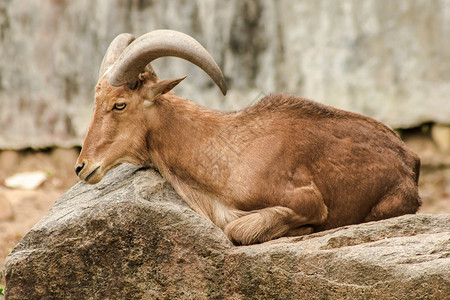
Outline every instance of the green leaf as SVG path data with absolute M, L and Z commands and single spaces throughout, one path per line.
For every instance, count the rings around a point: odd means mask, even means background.
M 0 286 L 0 296 L 4 296 L 4 286 Z

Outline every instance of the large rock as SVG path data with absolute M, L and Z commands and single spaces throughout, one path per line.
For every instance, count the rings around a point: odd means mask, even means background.
M 242 247 L 234 247 L 220 229 L 190 209 L 177 195 L 168 183 L 153 169 L 144 170 L 128 165 L 123 165 L 109 173 L 99 185 L 91 186 L 79 183 L 58 200 L 48 214 L 30 230 L 8 257 L 5 267 L 7 299 L 253 299 L 443 299 L 450 294 L 450 215 L 410 215 L 383 221 L 345 227 L 301 237 L 279 239 L 264 244 Z
M 403 0 L 330 1 L 286 0 L 220 0 L 164 1 L 80 0 L 76 1 L 2 0 L 0 6 L 0 128 L 8 128 L 0 133 L 0 148 L 43 147 L 55 145 L 69 146 L 80 143 L 89 124 L 93 103 L 93 91 L 102 57 L 110 41 L 119 33 L 128 32 L 138 35 L 159 28 L 180 30 L 197 38 L 212 54 L 228 78 L 230 91 L 225 99 L 201 70 L 178 59 L 166 59 L 155 62 L 155 69 L 162 78 L 190 75 L 177 90 L 180 95 L 209 106 L 221 109 L 234 109 L 246 106 L 263 95 L 278 91 L 288 92 L 342 108 L 364 113 L 396 127 L 414 126 L 427 121 L 446 124 L 450 123 L 450 19 L 448 15 L 450 0 L 417 1 Z

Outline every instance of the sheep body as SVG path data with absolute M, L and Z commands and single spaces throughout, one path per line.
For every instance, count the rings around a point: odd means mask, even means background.
M 421 161 L 417 155 L 407 149 L 397 134 L 387 126 L 366 116 L 337 109 L 298 97 L 281 94 L 270 95 L 248 108 L 241 111 L 226 113 L 208 109 L 168 92 L 185 78 L 159 80 L 149 63 L 156 58 L 169 55 L 179 56 L 194 63 L 203 69 L 225 93 L 226 89 L 225 80 L 218 66 L 204 48 L 189 36 L 176 32 L 163 30 L 149 33 L 137 39 L 128 34 L 119 35 L 111 44 L 103 61 L 96 90 L 94 115 L 75 169 L 80 179 L 93 184 L 99 182 L 107 171 L 124 162 L 145 166 L 154 165 L 191 207 L 223 229 L 229 238 L 236 244 L 250 244 L 266 241 L 283 236 L 299 235 L 345 225 L 377 220 L 416 212 L 421 203 L 417 188 Z

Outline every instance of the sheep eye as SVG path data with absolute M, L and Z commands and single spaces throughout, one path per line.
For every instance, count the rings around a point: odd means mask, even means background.
M 126 105 L 126 103 L 116 103 L 113 108 L 115 110 L 120 110 L 118 111 L 125 109 Z

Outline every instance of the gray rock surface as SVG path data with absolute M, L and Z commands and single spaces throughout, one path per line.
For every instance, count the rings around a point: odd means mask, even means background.
M 57 201 L 49 213 L 28 232 L 8 257 L 5 267 L 7 299 L 255 299 L 445 299 L 450 293 L 450 215 L 408 215 L 383 221 L 345 227 L 301 237 L 283 238 L 259 245 L 234 247 L 220 229 L 190 209 L 177 195 L 169 184 L 152 169 L 144 170 L 128 165 L 124 165 L 112 171 L 96 187 L 78 183 Z
M 74 1 L 5 0 L 0 3 L 0 128 L 8 128 L 0 133 L 0 148 L 44 147 L 53 145 L 70 146 L 80 144 L 89 124 L 93 103 L 93 93 L 102 56 L 111 40 L 119 33 L 129 32 L 138 36 L 153 29 L 168 28 L 182 31 L 195 37 L 210 51 L 228 78 L 230 91 L 225 98 L 201 70 L 178 59 L 163 59 L 155 62 L 155 69 L 161 78 L 188 77 L 175 91 L 182 96 L 210 107 L 226 110 L 242 108 L 266 94 L 281 91 L 291 93 L 345 109 L 367 114 L 394 127 L 411 127 L 427 121 L 450 124 L 450 0 L 412 1 L 408 0 L 318 1 L 299 0 L 163 1 L 80 0 Z

